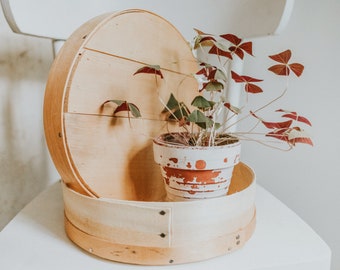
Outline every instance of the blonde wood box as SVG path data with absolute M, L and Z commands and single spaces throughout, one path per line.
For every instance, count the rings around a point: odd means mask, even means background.
M 331 253 L 329 248 L 319 236 L 303 221 L 293 212 L 262 187 L 257 185 L 256 205 L 257 209 L 257 225 L 254 235 L 243 248 L 233 253 L 201 262 L 167 266 L 138 266 L 113 262 L 89 255 L 81 249 L 76 247 L 68 238 L 64 229 L 64 211 L 61 184 L 57 182 L 44 191 L 22 210 L 0 233 L 0 269 L 21 270 L 58 270 L 62 269 L 83 270 L 91 270 L 95 269 L 106 270 L 122 270 L 126 269 L 143 270 L 163 269 L 172 270 L 206 269 L 223 270 L 227 269 L 234 270 L 330 270 Z
M 194 82 L 187 79 L 185 74 L 193 71 L 193 66 L 184 40 L 174 28 L 159 16 L 140 10 L 131 10 L 113 14 L 107 14 L 96 18 L 80 28 L 69 40 L 54 64 L 47 87 L 44 117 L 47 140 L 53 159 L 63 179 L 64 200 L 66 217 L 65 224 L 67 234 L 76 243 L 87 251 L 112 260 L 119 257 L 122 250 L 117 249 L 116 241 L 109 242 L 115 249 L 111 253 L 109 248 L 102 249 L 103 239 L 98 240 L 98 235 L 86 234 L 82 228 L 92 228 L 88 233 L 99 232 L 106 236 L 114 228 L 108 227 L 96 231 L 96 219 L 89 220 L 87 216 L 82 216 L 82 206 L 92 208 L 92 218 L 97 210 L 101 211 L 108 203 L 123 206 L 118 212 L 128 208 L 142 208 L 144 212 L 154 202 L 152 209 L 164 208 L 172 213 L 181 212 L 185 216 L 179 204 L 167 205 L 162 201 L 163 193 L 155 174 L 148 150 L 150 145 L 143 139 L 134 140 L 136 132 L 150 137 L 160 130 L 162 119 L 152 113 L 159 109 L 152 101 L 154 94 L 145 80 L 125 85 L 127 75 L 131 75 L 138 65 L 148 63 L 152 60 L 157 60 L 173 77 L 170 83 L 170 89 L 179 86 L 178 91 L 185 92 L 183 99 L 191 99 L 193 92 L 185 89 L 194 89 Z M 255 209 L 253 204 L 255 184 L 255 178 L 250 168 L 242 163 L 234 179 L 235 184 L 230 193 L 237 194 L 221 200 L 234 207 L 233 200 L 239 202 L 235 205 L 245 205 L 238 217 L 227 226 L 236 230 L 220 230 L 227 242 L 206 239 L 191 243 L 192 253 L 187 255 L 178 247 L 195 238 L 172 237 L 169 241 L 162 232 L 161 237 L 150 243 L 169 246 L 174 239 L 176 260 L 156 261 L 152 256 L 150 261 L 145 261 L 143 255 L 141 261 L 135 260 L 137 252 L 145 252 L 144 248 L 131 250 L 132 256 L 117 260 L 131 263 L 154 264 L 167 264 L 188 262 L 217 256 L 241 247 L 253 233 L 255 224 Z M 111 97 L 112 89 L 114 94 L 141 102 L 146 117 L 142 123 L 134 122 L 131 130 L 131 122 L 123 119 L 110 119 L 108 108 L 98 107 L 107 97 Z M 124 241 L 129 238 L 139 246 L 146 237 L 127 233 L 121 237 Z M 120 162 L 109 163 L 112 153 L 118 154 L 114 158 L 120 157 Z M 109 122 L 115 122 L 121 125 L 122 129 L 111 129 Z M 223 211 L 220 219 L 233 220 L 233 216 L 225 216 Z M 161 95 L 169 94 L 165 87 L 161 87 Z M 134 182 L 143 171 L 141 183 Z M 134 93 L 129 90 L 135 87 L 141 91 Z M 167 216 L 167 211 L 161 210 L 161 216 Z M 163 224 L 171 231 L 170 222 Z M 119 236 L 120 231 L 115 233 L 114 240 Z M 98 153 L 102 154 L 100 158 L 93 156 Z M 132 247 L 124 245 L 124 251 Z M 215 225 L 224 225 L 216 220 Z M 96 249 L 91 248 L 96 241 Z M 206 206 L 198 204 L 199 208 Z
M 161 113 L 165 105 L 158 100 L 168 100 L 171 92 L 188 105 L 198 91 L 197 81 L 191 76 L 199 69 L 187 41 L 172 24 L 157 14 L 145 10 L 133 9 L 101 15 L 87 22 L 74 32 L 62 47 L 52 66 L 46 88 L 44 111 L 44 125 L 47 144 L 56 167 L 62 177 L 65 211 L 65 229 L 71 240 L 88 252 L 110 260 L 143 265 L 168 265 L 199 261 L 232 252 L 244 246 L 254 232 L 256 222 L 255 197 L 255 175 L 251 168 L 242 163 L 235 169 L 228 195 L 213 199 L 187 202 L 168 202 L 159 169 L 153 159 L 152 148 L 152 138 L 164 132 L 177 131 L 179 127 L 166 121 Z M 131 102 L 139 107 L 142 117 L 137 119 L 126 116 L 126 112 L 113 116 L 114 107 L 105 102 L 116 99 Z M 149 64 L 159 64 L 169 80 L 155 82 L 155 77 L 146 75 L 133 76 L 138 69 Z
M 170 265 L 203 260 L 229 253 L 243 246 L 253 234 L 256 222 L 255 199 L 255 175 L 249 167 L 241 163 L 234 173 L 230 191 L 227 196 L 210 200 L 178 203 L 164 202 L 164 188 L 161 183 L 158 168 L 152 159 L 150 138 L 169 128 L 159 113 L 165 106 L 158 102 L 158 95 L 166 99 L 173 90 L 184 100 L 190 101 L 197 91 L 196 81 L 187 75 L 195 72 L 197 67 L 187 42 L 177 30 L 165 19 L 149 11 L 135 9 L 102 15 L 87 22 L 72 34 L 59 53 L 52 67 L 46 89 L 44 109 L 44 119 L 46 139 L 52 158 L 62 178 L 65 210 L 65 230 L 70 239 L 90 254 L 115 261 L 147 265 Z M 112 117 L 112 107 L 103 105 L 107 99 L 121 99 L 138 104 L 143 116 L 143 120 L 124 117 Z M 133 77 L 133 73 L 140 67 L 147 64 L 160 64 L 171 79 L 155 88 L 154 80 L 144 76 Z M 268 259 L 275 255 L 269 254 Z

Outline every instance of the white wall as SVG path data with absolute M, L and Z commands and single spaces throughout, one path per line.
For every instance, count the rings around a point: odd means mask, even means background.
M 253 143 L 243 143 L 243 160 L 252 165 L 256 171 L 258 181 L 302 217 L 327 243 L 331 247 L 333 255 L 333 270 L 340 269 L 340 157 L 340 123 L 339 119 L 340 89 L 339 85 L 340 61 L 340 56 L 338 52 L 340 48 L 340 0 L 296 0 L 294 10 L 289 25 L 280 36 L 255 41 L 255 50 L 258 58 L 290 48 L 293 53 L 294 60 L 301 62 L 305 65 L 305 71 L 301 78 L 290 81 L 289 94 L 276 107 L 296 110 L 302 113 L 312 121 L 313 128 L 309 129 L 315 144 L 313 148 L 308 146 L 300 145 L 294 150 L 286 153 L 263 147 Z M 282 90 L 282 85 L 273 80 L 263 84 L 267 91 L 277 91 Z M 256 69 L 248 67 L 250 74 L 256 74 Z M 269 60 L 265 65 L 273 62 Z
M 49 157 L 45 146 L 42 122 L 42 106 L 45 84 L 49 68 L 52 61 L 51 41 L 47 40 L 20 36 L 12 33 L 7 25 L 2 13 L 0 11 L 0 229 L 28 202 L 45 187 L 52 180 L 57 180 L 56 174 L 49 167 Z
M 340 226 L 340 170 L 339 166 L 340 136 L 340 122 L 336 117 L 340 100 L 340 93 L 338 79 L 340 57 L 337 51 L 340 47 L 340 0 L 296 0 L 295 8 L 289 26 L 280 36 L 257 40 L 255 44 L 255 51 L 258 58 L 286 49 L 291 48 L 298 61 L 303 62 L 306 68 L 303 76 L 298 80 L 293 80 L 290 84 L 290 92 L 280 105 L 303 112 L 313 123 L 312 135 L 315 143 L 313 148 L 303 145 L 290 152 L 279 152 L 251 143 L 244 142 L 243 151 L 243 160 L 252 166 L 256 171 L 259 183 L 268 189 L 297 213 L 329 244 L 333 252 L 333 270 L 340 269 L 340 235 L 337 230 Z M 50 42 L 46 40 L 12 34 L 0 11 L 0 177 L 0 228 L 4 226 L 26 203 L 48 184 L 57 179 L 57 175 L 51 167 L 43 136 L 42 115 L 43 92 L 52 58 Z M 265 89 L 282 89 L 275 82 L 267 82 Z M 247 69 L 253 74 L 256 69 L 249 65 Z

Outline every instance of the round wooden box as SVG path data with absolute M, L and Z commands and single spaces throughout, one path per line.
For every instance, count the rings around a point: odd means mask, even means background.
M 44 123 L 46 139 L 53 161 L 62 178 L 65 207 L 65 226 L 68 237 L 82 248 L 101 257 L 116 261 L 138 264 L 158 265 L 182 263 L 206 259 L 227 253 L 242 246 L 252 234 L 255 226 L 255 177 L 253 171 L 243 163 L 236 167 L 228 196 L 215 199 L 187 202 L 166 202 L 164 189 L 159 169 L 153 160 L 151 139 L 160 133 L 177 129 L 165 122 L 160 113 L 164 107 L 158 97 L 166 100 L 172 91 L 188 104 L 197 93 L 197 82 L 189 75 L 197 71 L 197 67 L 187 42 L 171 24 L 156 14 L 143 10 L 128 10 L 120 12 L 105 14 L 91 20 L 79 28 L 66 42 L 52 65 L 46 89 L 44 109 Z M 142 119 L 129 118 L 125 112 L 113 117 L 114 106 L 104 102 L 112 99 L 123 100 L 136 104 L 142 113 Z M 166 79 L 155 82 L 155 77 L 148 74 L 133 75 L 137 69 L 148 64 L 159 64 Z

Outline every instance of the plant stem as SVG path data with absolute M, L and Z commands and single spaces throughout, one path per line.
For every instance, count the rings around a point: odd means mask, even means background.
M 231 135 L 234 135 L 240 138 L 241 136 L 242 138 L 242 140 L 252 141 L 260 144 L 270 148 L 278 150 L 287 152 L 291 150 L 293 148 L 292 145 L 288 144 L 288 148 L 285 149 L 281 147 L 277 147 L 272 144 L 278 144 L 283 145 L 278 141 L 267 141 L 259 140 L 245 136 L 240 135 L 245 133 L 234 133 Z M 252 133 L 254 134 L 261 135 L 265 135 L 262 133 Z
M 275 102 L 280 99 L 285 95 L 287 91 L 287 86 L 282 93 L 280 95 L 269 102 L 265 104 L 257 109 L 252 112 L 255 113 L 256 113 L 262 110 Z M 223 132 L 225 132 L 231 127 L 235 125 L 244 120 L 250 116 L 251 116 L 251 113 L 249 113 L 243 117 L 239 119 L 235 122 L 223 129 Z

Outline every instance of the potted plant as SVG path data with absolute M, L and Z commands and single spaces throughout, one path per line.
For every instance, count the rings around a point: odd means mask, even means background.
M 277 148 L 273 141 L 280 141 L 288 147 L 284 150 L 289 150 L 299 143 L 313 145 L 312 141 L 300 125 L 311 125 L 308 119 L 295 112 L 282 109 L 275 110 L 275 114 L 280 113 L 285 120 L 273 121 L 262 118 L 261 111 L 270 106 L 285 95 L 287 88 L 275 98 L 258 108 L 252 109 L 248 102 L 248 95 L 264 93 L 260 84 L 262 80 L 246 75 L 241 75 L 229 68 L 233 61 L 242 61 L 247 57 L 253 57 L 252 41 L 244 41 L 234 34 L 212 35 L 196 30 L 197 34 L 190 45 L 196 61 L 198 69 L 196 73 L 191 75 L 195 77 L 198 83 L 197 95 L 190 104 L 186 104 L 171 94 L 168 100 L 159 100 L 165 105 L 162 112 L 170 123 L 176 122 L 181 128 L 180 132 L 162 134 L 153 139 L 153 145 L 155 161 L 160 165 L 168 196 L 172 200 L 211 198 L 226 195 L 234 167 L 240 160 L 240 141 L 254 135 L 254 141 Z M 275 62 L 268 70 L 279 76 L 288 76 L 292 73 L 299 77 L 303 73 L 304 66 L 298 63 L 290 63 L 291 51 L 287 50 L 269 57 Z M 138 106 L 123 100 L 107 100 L 116 104 L 115 114 L 121 111 L 128 111 L 128 117 L 141 117 Z M 155 83 L 159 79 L 164 79 L 161 66 L 155 65 L 147 65 L 138 69 L 133 75 L 146 74 L 151 74 L 155 76 Z M 244 102 L 236 104 L 229 98 L 230 91 L 237 91 L 229 83 L 243 84 Z M 237 123 L 251 117 L 254 121 L 247 131 L 235 131 L 234 127 Z M 264 141 L 258 137 L 259 122 L 267 131 L 259 133 L 266 138 L 274 140 Z

